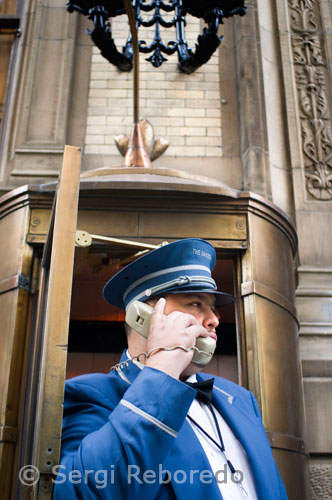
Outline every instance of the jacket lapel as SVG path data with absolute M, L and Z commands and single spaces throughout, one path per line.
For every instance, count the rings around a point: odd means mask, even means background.
M 274 499 L 280 498 L 279 486 L 278 479 L 270 445 L 263 426 L 260 419 L 257 417 L 253 405 L 252 411 L 248 411 L 239 394 L 236 394 L 236 386 L 233 394 L 230 394 L 228 388 L 223 388 L 218 379 L 218 387 L 214 385 L 213 396 L 213 404 L 228 424 L 247 453 L 248 459 L 252 469 L 257 493 L 259 500 Z M 202 380 L 207 377 L 197 374 L 197 380 Z M 239 391 L 243 389 L 239 388 Z

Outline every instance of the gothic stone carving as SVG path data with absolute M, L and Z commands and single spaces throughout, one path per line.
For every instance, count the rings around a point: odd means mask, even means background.
M 300 110 L 301 128 L 305 170 L 306 186 L 310 198 L 326 201 L 332 200 L 332 146 L 331 113 L 328 103 L 330 98 L 329 91 L 326 63 L 322 40 L 319 6 L 319 0 L 289 0 L 289 4 L 291 24 L 291 36 L 293 51 L 293 57 Z

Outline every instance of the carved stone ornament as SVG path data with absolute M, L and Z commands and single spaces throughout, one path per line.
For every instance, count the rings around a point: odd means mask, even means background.
M 332 201 L 332 146 L 331 113 L 328 104 L 330 96 L 329 91 L 326 60 L 323 47 L 321 22 L 318 0 L 289 0 L 289 5 L 291 25 L 291 35 L 296 82 L 300 111 L 302 142 L 304 157 L 306 188 L 310 197 L 322 201 Z

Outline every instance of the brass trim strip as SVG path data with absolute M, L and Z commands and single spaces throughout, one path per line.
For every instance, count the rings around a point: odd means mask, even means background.
M 303 440 L 294 436 L 286 434 L 279 433 L 268 431 L 266 433 L 272 448 L 287 450 L 307 455 L 305 448 L 305 444 Z
M 295 305 L 283 295 L 267 286 L 257 281 L 253 280 L 241 284 L 241 296 L 244 297 L 249 295 L 254 294 L 258 295 L 274 303 L 288 311 L 292 315 L 296 321 L 299 326 Z
M 220 250 L 224 249 L 231 250 L 233 249 L 238 250 L 245 250 L 248 248 L 248 244 L 247 240 L 211 240 L 207 240 L 214 246 L 216 250 L 220 249 Z M 28 235 L 26 241 L 30 244 L 44 244 L 46 240 L 46 235 L 37 234 L 39 235 Z M 168 238 L 169 243 L 176 240 L 173 238 Z
M 10 443 L 16 443 L 17 441 L 18 435 L 18 431 L 16 427 L 0 425 L 0 443 L 5 443 L 3 442 Z
M 13 290 L 17 288 L 21 288 L 27 290 L 31 289 L 30 288 L 30 278 L 27 276 L 23 274 L 18 274 L 5 279 L 4 279 L 0 281 L 0 294 Z
M 157 245 L 155 244 L 150 244 L 143 242 L 139 242 L 131 240 L 117 238 L 100 235 L 91 234 L 86 231 L 76 230 L 75 237 L 75 246 L 82 247 L 91 246 L 92 240 L 104 242 L 110 242 L 121 246 L 125 246 L 144 249 L 154 249 L 158 248 L 167 244 L 167 242 L 163 242 Z
M 30 244 L 44 244 L 46 240 L 47 236 L 46 234 L 40 235 L 40 234 L 38 235 L 27 235 L 26 241 Z
M 78 205 L 80 165 L 81 161 L 81 149 L 74 146 L 65 146 L 63 162 L 50 225 L 49 236 L 44 247 L 44 252 L 42 260 L 42 272 L 40 284 L 41 290 L 45 290 L 43 300 L 38 304 L 39 308 L 37 312 L 37 335 L 43 338 L 40 369 L 38 381 L 40 381 L 35 421 L 36 425 L 35 441 L 36 445 L 33 451 L 33 462 L 38 468 L 41 473 L 50 473 L 53 465 L 59 463 L 62 419 L 62 404 L 67 356 L 65 347 L 68 341 L 68 332 L 74 258 L 74 243 Z

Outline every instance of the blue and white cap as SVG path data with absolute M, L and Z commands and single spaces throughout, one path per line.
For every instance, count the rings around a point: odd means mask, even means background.
M 130 303 L 136 300 L 144 302 L 155 296 L 171 293 L 192 293 L 196 292 L 213 293 L 216 297 L 216 306 L 233 303 L 235 299 L 231 295 L 218 291 L 214 280 L 211 275 L 216 259 L 215 251 L 212 245 L 206 241 L 201 239 L 188 238 L 170 243 L 151 251 L 128 265 L 111 278 L 106 284 L 103 290 L 103 295 L 106 301 L 113 305 L 126 310 Z

